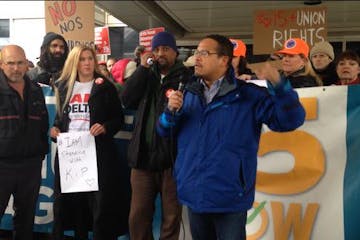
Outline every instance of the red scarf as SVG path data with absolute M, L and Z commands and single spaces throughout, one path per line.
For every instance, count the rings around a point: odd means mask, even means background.
M 356 79 L 346 83 L 342 83 L 341 80 L 338 80 L 338 82 L 336 82 L 336 85 L 351 85 L 360 84 L 360 78 L 359 77 L 357 78 Z

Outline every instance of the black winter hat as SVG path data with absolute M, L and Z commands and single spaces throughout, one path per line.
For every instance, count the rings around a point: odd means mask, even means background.
M 42 47 L 49 45 L 53 40 L 58 39 L 63 40 L 66 45 L 67 45 L 66 41 L 65 41 L 64 37 L 59 34 L 57 34 L 53 32 L 49 32 L 44 36 L 43 40 Z
M 167 46 L 171 48 L 176 52 L 178 52 L 177 45 L 176 47 L 176 42 L 174 37 L 171 33 L 164 31 L 156 34 L 152 39 L 151 47 L 153 52 L 155 48 L 159 46 Z

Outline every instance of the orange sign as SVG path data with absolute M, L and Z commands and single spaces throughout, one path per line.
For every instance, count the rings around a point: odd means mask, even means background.
M 161 32 L 165 31 L 165 28 L 163 27 L 159 27 L 157 28 L 147 29 L 140 32 L 139 35 L 139 44 L 145 47 L 146 51 L 151 51 L 151 41 L 154 35 L 155 35 L 159 32 Z
M 327 7 L 313 7 L 311 8 L 283 9 L 271 10 L 258 10 L 254 12 L 254 31 L 253 38 L 254 54 L 270 54 L 282 48 L 285 41 L 290 38 L 300 38 L 307 42 L 310 48 L 317 42 L 322 41 L 326 41 L 327 37 Z

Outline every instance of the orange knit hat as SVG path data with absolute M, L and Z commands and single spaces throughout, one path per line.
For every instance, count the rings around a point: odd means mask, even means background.
M 243 41 L 242 41 L 238 39 L 230 39 L 230 40 L 232 43 L 234 48 L 233 51 L 233 56 L 238 57 L 238 56 L 242 56 L 245 57 L 246 55 L 246 46 Z

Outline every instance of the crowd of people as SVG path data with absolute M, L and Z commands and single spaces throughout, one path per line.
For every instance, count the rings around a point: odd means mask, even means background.
M 87 239 L 91 230 L 94 240 L 111 240 L 127 233 L 134 240 L 153 239 L 153 224 L 156 197 L 161 196 L 161 215 L 160 239 L 178 239 L 182 217 L 182 205 L 187 207 L 191 233 L 193 240 L 224 239 L 246 239 L 246 227 L 247 212 L 254 202 L 257 155 L 262 124 L 266 124 L 271 130 L 280 132 L 294 130 L 304 124 L 305 112 L 294 88 L 360 84 L 360 57 L 354 51 L 345 51 L 336 57 L 332 45 L 327 41 L 317 43 L 310 49 L 307 43 L 299 38 L 291 38 L 284 42 L 283 48 L 272 54 L 280 60 L 280 69 L 266 62 L 259 69 L 251 69 L 246 59 L 246 46 L 243 41 L 216 34 L 203 37 L 193 54 L 185 61 L 180 60 L 175 38 L 171 33 L 165 31 L 156 34 L 152 39 L 150 52 L 141 45 L 134 50 L 134 58 L 115 59 L 110 57 L 106 62 L 98 62 L 94 49 L 84 46 L 76 46 L 70 51 L 63 36 L 52 32 L 46 34 L 41 45 L 39 62 L 31 69 L 23 49 L 16 45 L 8 45 L 1 50 L 0 73 L 0 221 L 4 213 L 11 194 L 14 198 L 13 240 L 31 240 L 32 236 L 36 205 L 41 181 L 42 162 L 49 149 L 48 137 L 57 144 L 57 137 L 62 133 L 88 131 L 95 139 L 99 185 L 99 191 L 63 193 L 60 182 L 59 156 L 56 152 L 54 171 L 55 171 L 52 240 L 62 240 L 66 230 L 73 230 L 75 239 Z M 124 109 L 134 110 L 136 114 L 133 133 L 128 146 L 127 159 L 120 159 L 113 137 L 124 126 Z M 40 85 L 48 85 L 54 90 L 56 101 L 56 114 L 54 122 L 49 124 L 49 117 Z M 124 192 L 120 186 L 124 179 L 119 170 L 121 166 L 121 161 L 127 161 L 131 171 L 130 179 L 131 191 Z M 258 86 L 246 80 L 266 80 L 267 88 Z M 85 108 L 81 111 L 76 107 L 78 95 Z

